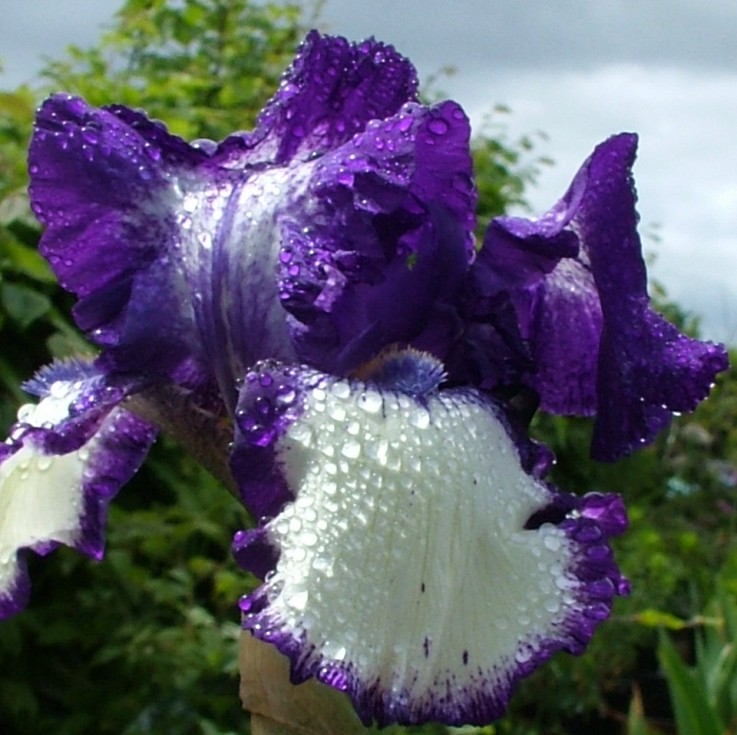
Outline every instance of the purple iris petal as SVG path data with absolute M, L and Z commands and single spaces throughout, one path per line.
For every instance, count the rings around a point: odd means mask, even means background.
M 457 328 L 451 308 L 472 257 L 475 198 L 468 145 L 470 131 L 467 118 L 456 104 L 448 102 L 430 109 L 408 104 L 396 117 L 372 123 L 351 142 L 319 160 L 311 185 L 311 199 L 316 205 L 285 212 L 285 238 L 281 252 L 280 283 L 282 301 L 293 316 L 290 322 L 299 357 L 308 363 L 332 372 L 346 373 L 394 342 L 411 343 L 442 356 Z
M 471 257 L 475 199 L 468 148 L 468 120 L 452 102 L 429 108 L 416 104 L 416 74 L 410 63 L 389 47 L 371 40 L 357 45 L 311 32 L 253 132 L 231 136 L 217 147 L 187 144 L 141 114 L 119 106 L 98 110 L 75 98 L 57 95 L 41 106 L 30 151 L 31 197 L 35 212 L 46 227 L 41 247 L 65 286 L 80 297 L 74 313 L 78 322 L 103 349 L 101 363 L 110 371 L 151 376 L 197 385 L 216 381 L 229 410 L 235 402 L 235 382 L 258 358 L 307 359 L 324 368 L 347 371 L 391 342 L 412 342 L 442 353 L 459 327 L 451 304 Z
M 591 455 L 602 460 L 615 460 L 652 441 L 656 434 L 669 423 L 673 411 L 690 411 L 707 395 L 717 373 L 727 367 L 725 348 L 683 336 L 652 310 L 646 290 L 646 275 L 637 228 L 636 199 L 631 174 L 636 148 L 636 137 L 625 133 L 600 144 L 578 173 L 565 196 L 549 213 L 535 221 L 503 216 L 492 221 L 479 257 L 472 270 L 466 310 L 470 323 L 466 345 L 482 381 L 521 382 L 539 391 L 542 409 L 559 414 L 597 415 Z M 494 340 L 503 347 L 483 362 L 483 341 Z
M 80 99 L 58 94 L 46 101 L 39 111 L 29 153 L 30 195 L 35 214 L 46 227 L 40 247 L 64 286 L 80 297 L 75 309 L 75 320 L 97 343 L 107 348 L 106 361 L 118 371 L 172 374 L 196 350 L 192 338 L 192 311 L 190 301 L 182 298 L 188 287 L 166 262 L 178 247 L 174 212 L 169 204 L 173 196 L 169 171 L 189 170 L 205 156 L 139 114 L 122 108 L 94 109 Z
M 29 549 L 45 555 L 62 543 L 99 560 L 104 552 L 104 527 L 109 501 L 140 466 L 155 436 L 154 428 L 119 406 L 132 385 L 107 384 L 104 376 L 94 365 L 75 362 L 53 365 L 43 370 L 29 385 L 40 394 L 40 403 L 21 407 L 18 419 L 0 453 L 0 506 L 4 509 L 0 521 L 0 618 L 20 611 L 28 601 L 29 586 L 22 550 Z
M 442 368 L 436 359 L 413 351 L 389 354 L 372 367 L 373 377 L 365 381 L 341 379 L 309 369 L 264 362 L 250 373 L 240 392 L 233 469 L 247 503 L 258 504 L 265 516 L 257 530 L 237 534 L 233 552 L 244 567 L 265 577 L 264 585 L 241 601 L 245 628 L 291 657 L 291 679 L 296 683 L 312 676 L 350 695 L 363 721 L 416 723 L 434 720 L 452 724 L 485 724 L 503 713 L 515 684 L 559 650 L 581 653 L 599 623 L 609 615 L 614 596 L 627 593 L 627 585 L 612 559 L 609 538 L 626 529 L 624 506 L 617 496 L 593 494 L 580 497 L 560 493 L 540 478 L 542 453 L 512 427 L 501 408 L 475 389 L 439 389 Z M 278 396 L 290 396 L 286 407 Z
M 260 114 L 256 130 L 251 133 L 234 134 L 221 143 L 214 156 L 217 161 L 229 167 L 264 164 L 284 165 L 296 158 L 306 159 L 339 147 L 365 128 L 368 122 L 393 116 L 403 104 L 417 98 L 417 74 L 411 63 L 391 47 L 371 39 L 355 45 L 340 37 L 325 37 L 312 30 L 307 36 L 290 68 L 286 71 L 278 91 Z
M 589 162 L 588 184 L 577 220 L 600 297 L 604 324 L 599 355 L 597 382 L 598 404 L 592 451 L 594 458 L 612 460 L 652 441 L 656 434 L 670 422 L 672 412 L 690 411 L 707 396 L 717 373 L 728 368 L 728 356 L 723 346 L 700 342 L 680 334 L 677 329 L 652 310 L 646 291 L 646 273 L 636 226 L 635 195 L 630 173 L 636 151 L 636 136 L 621 136 L 597 148 Z

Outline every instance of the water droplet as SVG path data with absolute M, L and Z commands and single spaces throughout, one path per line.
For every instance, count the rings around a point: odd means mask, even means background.
M 158 148 L 154 146 L 147 142 L 144 146 L 144 150 L 148 157 L 153 161 L 159 161 L 161 157 L 161 152 Z
M 68 384 L 63 381 L 54 381 L 49 388 L 49 395 L 53 398 L 65 398 L 69 393 L 69 388 Z
M 340 168 L 336 176 L 338 183 L 349 187 L 353 185 L 354 181 L 354 176 L 352 172 L 344 168 Z
M 301 611 L 305 609 L 308 599 L 308 591 L 303 589 L 299 591 L 292 594 L 289 598 L 288 603 L 291 607 Z
M 195 212 L 199 205 L 199 200 L 197 196 L 193 194 L 189 193 L 184 198 L 182 203 L 182 207 L 186 212 L 191 213 Z
M 297 533 L 301 531 L 302 527 L 302 522 L 300 518 L 296 517 L 292 517 L 289 522 L 289 530 L 293 533 Z
M 343 444 L 341 451 L 342 455 L 350 459 L 356 459 L 360 456 L 361 450 L 361 446 L 359 442 L 355 440 L 350 439 Z
M 361 394 L 358 400 L 358 407 L 369 413 L 374 414 L 381 410 L 383 404 L 383 400 L 382 396 L 378 391 L 368 390 Z
M 318 537 L 316 533 L 312 531 L 307 531 L 301 535 L 301 543 L 308 547 L 316 545 L 318 541 Z
M 23 404 L 18 410 L 17 414 L 17 418 L 18 422 L 28 422 L 32 416 L 36 408 L 36 405 L 31 403 Z
M 82 139 L 86 142 L 93 145 L 99 142 L 99 131 L 93 128 L 89 127 L 84 127 L 81 131 Z
M 441 136 L 446 134 L 449 129 L 449 125 L 444 119 L 440 118 L 433 118 L 428 124 L 428 128 L 433 134 Z
M 401 132 L 407 132 L 411 128 L 413 123 L 413 118 L 409 115 L 401 117 L 399 122 L 398 127 Z
M 412 425 L 420 429 L 426 429 L 430 423 L 430 415 L 428 410 L 422 407 L 418 407 L 409 413 L 409 420 Z
M 38 458 L 37 463 L 37 468 L 39 472 L 44 472 L 48 470 L 52 466 L 53 462 L 53 456 L 43 455 Z

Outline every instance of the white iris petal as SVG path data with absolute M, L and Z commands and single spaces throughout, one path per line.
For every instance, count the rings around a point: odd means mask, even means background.
M 20 548 L 42 548 L 51 543 L 62 543 L 72 547 L 80 540 L 84 513 L 84 480 L 89 461 L 101 434 L 97 434 L 78 450 L 61 455 L 47 455 L 34 445 L 32 438 L 26 438 L 22 446 L 0 465 L 0 596 L 7 595 L 15 586 L 19 569 L 17 553 Z M 23 425 L 39 428 L 49 427 L 57 424 L 68 416 L 70 403 L 77 397 L 82 382 L 57 381 L 51 384 L 48 395 L 37 404 L 27 404 L 18 410 L 18 425 L 14 434 L 23 434 Z
M 476 392 L 447 390 L 425 397 L 425 406 L 404 395 L 367 388 L 359 391 L 348 380 L 306 392 L 304 413 L 277 444 L 278 462 L 297 498 L 266 526 L 281 555 L 266 584 L 270 620 L 316 648 L 311 655 L 325 663 L 350 662 L 351 674 L 365 684 L 380 681 L 384 690 L 402 693 L 404 701 L 453 698 L 482 681 L 505 686 L 512 668 L 529 660 L 545 641 L 562 635 L 560 630 L 575 603 L 577 582 L 570 571 L 574 546 L 565 533 L 550 523 L 525 531 L 527 519 L 550 502 L 551 490 L 522 470 L 516 446 L 489 403 Z

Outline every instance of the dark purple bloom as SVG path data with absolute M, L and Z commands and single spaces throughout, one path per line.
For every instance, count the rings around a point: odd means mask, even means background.
M 31 383 L 41 402 L 24 410 L 0 457 L 0 501 L 11 509 L 0 523 L 0 616 L 23 606 L 28 590 L 17 549 L 45 552 L 60 542 L 100 556 L 105 504 L 141 462 L 155 431 L 132 410 L 174 432 L 197 414 L 213 436 L 232 425 L 236 434 L 214 448 L 259 527 L 237 533 L 233 552 L 243 566 L 264 577 L 264 585 L 242 601 L 245 627 L 291 657 L 294 681 L 313 676 L 349 694 L 364 721 L 484 723 L 501 714 L 516 682 L 560 649 L 579 654 L 626 585 L 613 561 L 608 539 L 626 528 L 624 505 L 616 495 L 565 495 L 545 481 L 552 454 L 529 439 L 507 397 L 521 388 L 538 395 L 545 411 L 596 416 L 595 454 L 615 458 L 651 441 L 673 412 L 694 408 L 725 363 L 724 349 L 685 338 L 652 311 L 647 300 L 631 178 L 634 138 L 620 135 L 597 148 L 561 201 L 542 219 L 496 218 L 477 254 L 473 238 L 475 199 L 466 115 L 454 102 L 426 107 L 417 101 L 415 69 L 390 47 L 370 40 L 357 45 L 312 32 L 252 132 L 189 144 L 138 112 L 119 106 L 98 109 L 65 94 L 52 97 L 39 110 L 29 157 L 32 206 L 46 228 L 40 247 L 65 287 L 79 296 L 74 318 L 102 351 L 93 365 L 54 365 Z M 43 473 L 53 466 L 66 492 L 52 503 Z
M 430 108 L 417 104 L 415 69 L 391 48 L 371 41 L 356 46 L 312 33 L 252 133 L 233 135 L 218 145 L 201 141 L 190 146 L 141 114 L 119 106 L 96 110 L 77 97 L 54 96 L 40 109 L 30 150 L 31 198 L 34 211 L 47 228 L 40 248 L 65 286 L 80 297 L 74 313 L 78 323 L 103 350 L 101 364 L 115 373 L 139 373 L 192 386 L 216 380 L 227 406 L 235 400 L 235 382 L 255 360 L 267 357 L 306 361 L 332 372 L 352 369 L 390 343 L 430 340 L 445 300 L 450 300 L 472 257 L 475 195 L 472 185 L 468 118 L 450 101 Z
M 653 310 L 647 292 L 646 274 L 637 227 L 636 197 L 631 170 L 638 142 L 635 135 L 621 134 L 599 145 L 577 174 L 565 196 L 539 220 L 500 216 L 492 222 L 472 271 L 466 312 L 469 322 L 464 357 L 475 366 L 475 378 L 488 388 L 517 381 L 538 391 L 542 409 L 559 414 L 596 416 L 592 455 L 599 460 L 615 460 L 650 442 L 669 422 L 674 412 L 691 411 L 708 394 L 716 374 L 728 366 L 725 347 L 685 337 Z
M 356 45 L 311 33 L 252 133 L 235 134 L 218 145 L 204 140 L 189 145 L 143 115 L 120 106 L 97 110 L 78 98 L 56 94 L 39 109 L 29 155 L 31 205 L 46 228 L 40 246 L 64 286 L 79 297 L 74 313 L 78 325 L 102 348 L 89 382 L 73 402 L 86 404 L 40 428 L 12 442 L 8 458 L 37 450 L 54 457 L 70 457 L 103 431 L 103 418 L 131 394 L 163 395 L 152 413 L 166 426 L 187 421 L 170 395 L 183 396 L 189 408 L 220 422 L 236 403 L 237 383 L 251 364 L 264 357 L 306 361 L 337 373 L 354 368 L 390 343 L 434 340 L 443 315 L 473 256 L 474 194 L 468 145 L 469 123 L 458 106 L 449 102 L 429 108 L 417 103 L 415 68 L 390 47 L 371 41 Z M 35 411 L 44 413 L 50 401 L 45 398 Z M 15 472 L 15 460 L 7 459 L 4 469 Z M 67 385 L 57 374 L 53 385 Z M 39 545 L 20 538 L 20 546 Z M 9 541 L 8 559 L 16 553 Z

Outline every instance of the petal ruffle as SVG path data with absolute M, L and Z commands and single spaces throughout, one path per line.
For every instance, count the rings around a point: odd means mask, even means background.
M 206 156 L 140 114 L 121 107 L 97 110 L 78 98 L 55 94 L 39 108 L 29 152 L 30 196 L 35 214 L 46 227 L 40 246 L 63 286 L 80 297 L 74 311 L 77 322 L 105 351 L 104 362 L 120 372 L 142 372 L 170 376 L 195 356 L 200 356 L 194 334 L 191 296 L 183 276 L 171 264 L 180 246 L 176 216 L 182 206 L 171 171 L 189 171 Z
M 390 341 L 413 341 L 441 352 L 459 326 L 447 304 L 470 259 L 475 197 L 468 146 L 468 122 L 460 109 L 449 102 L 429 110 L 415 103 L 417 77 L 410 63 L 389 47 L 370 40 L 359 45 L 311 33 L 254 132 L 231 137 L 219 146 L 189 145 L 143 115 L 119 106 L 96 110 L 80 99 L 57 95 L 41 106 L 30 151 L 31 201 L 46 230 L 40 246 L 64 285 L 80 297 L 74 312 L 78 323 L 103 349 L 100 363 L 113 372 L 148 375 L 198 387 L 215 380 L 229 409 L 235 402 L 235 379 L 257 360 L 269 357 L 292 361 L 299 352 L 312 357 L 327 344 L 330 355 L 316 364 L 332 367 L 366 359 Z
M 673 412 L 691 411 L 708 395 L 717 373 L 729 367 L 725 347 L 687 337 L 652 310 L 646 290 L 646 272 L 637 231 L 636 199 L 631 173 L 636 151 L 636 136 L 620 136 L 598 147 L 589 161 L 587 184 L 580 211 L 576 219 L 583 245 L 591 262 L 591 268 L 601 303 L 603 325 L 597 372 L 597 410 L 592 449 L 593 458 L 604 460 L 616 459 L 652 441 L 660 430 L 669 424 Z
M 233 549 L 242 565 L 261 574 L 270 567 L 262 586 L 242 601 L 244 627 L 290 657 L 293 682 L 313 676 L 349 694 L 364 722 L 427 722 L 486 724 L 503 712 L 516 682 L 561 649 L 580 654 L 599 622 L 608 616 L 615 595 L 626 593 L 626 585 L 613 561 L 607 539 L 627 526 L 623 506 L 617 497 L 592 494 L 581 498 L 562 494 L 523 468 L 532 452 L 517 445 L 499 408 L 474 389 L 437 390 L 431 380 L 419 395 L 395 389 L 406 384 L 406 369 L 378 372 L 393 385 L 337 379 L 311 370 L 266 363 L 249 374 L 240 395 L 234 469 L 247 502 L 259 501 L 267 517 L 257 530 L 238 535 Z M 239 470 L 248 462 L 263 469 L 255 480 Z M 289 395 L 288 407 L 278 398 Z
M 17 422 L 0 453 L 0 608 L 0 618 L 15 614 L 26 605 L 30 588 L 23 557 L 26 548 L 44 556 L 62 543 L 98 560 L 104 552 L 104 529 L 108 502 L 138 469 L 155 437 L 154 428 L 119 406 L 126 394 L 126 387 L 106 385 L 104 377 L 90 364 L 63 363 L 44 369 L 29 387 L 42 393 L 40 403 L 21 407 Z
M 592 454 L 596 459 L 615 460 L 652 441 L 659 430 L 668 425 L 672 413 L 691 410 L 707 395 L 717 373 L 728 366 L 725 348 L 685 337 L 652 310 L 646 290 L 646 274 L 637 227 L 636 199 L 631 173 L 636 151 L 636 137 L 625 133 L 600 144 L 579 171 L 564 198 L 538 221 L 503 216 L 493 221 L 471 275 L 470 297 L 465 307 L 471 322 L 487 323 L 505 335 L 509 333 L 509 310 L 517 316 L 513 341 L 527 345 L 530 358 L 522 362 L 510 348 L 479 367 L 482 377 L 500 375 L 499 360 L 516 366 L 516 373 L 507 366 L 504 375 L 539 391 L 542 409 L 561 414 L 596 415 Z
M 407 104 L 396 117 L 370 123 L 365 131 L 345 145 L 320 159 L 310 180 L 308 198 L 312 205 L 284 209 L 284 236 L 280 256 L 280 291 L 283 305 L 292 315 L 292 333 L 299 357 L 306 362 L 327 371 L 345 374 L 393 343 L 413 344 L 443 357 L 456 331 L 452 307 L 472 257 L 476 194 L 472 181 L 468 120 L 459 106 L 449 102 L 430 108 Z
M 261 113 L 256 130 L 251 133 L 233 135 L 221 143 L 213 160 L 230 168 L 267 164 L 285 165 L 294 159 L 307 159 L 339 147 L 365 128 L 369 121 L 394 116 L 402 105 L 417 98 L 417 74 L 412 64 L 392 47 L 371 39 L 353 45 L 343 38 L 324 36 L 313 30 L 307 36 L 289 69 L 285 72 L 279 89 Z

